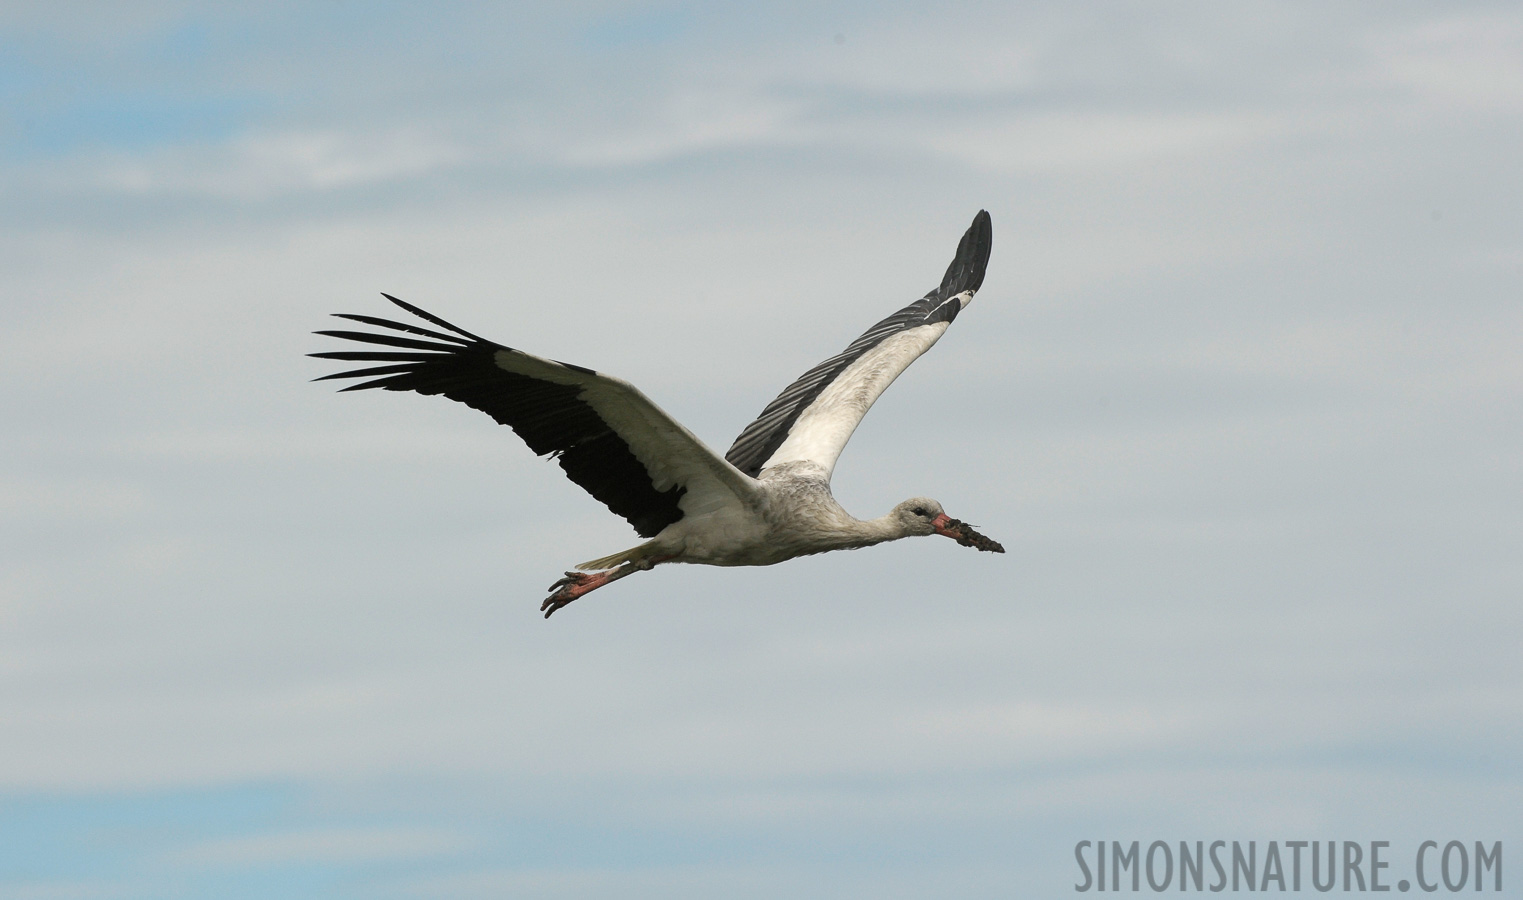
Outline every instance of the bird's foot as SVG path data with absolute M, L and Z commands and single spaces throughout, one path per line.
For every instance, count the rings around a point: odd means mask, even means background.
M 607 572 L 591 573 L 567 571 L 564 576 L 549 587 L 553 593 L 542 603 L 541 611 L 547 619 L 557 610 L 593 590 L 606 584 L 610 579 Z
M 668 561 L 672 556 L 661 556 L 628 561 L 615 568 L 597 572 L 583 572 L 567 571 L 565 576 L 550 586 L 553 593 L 543 603 L 541 609 L 547 618 L 558 609 L 595 589 L 638 571 L 648 571 L 658 563 Z

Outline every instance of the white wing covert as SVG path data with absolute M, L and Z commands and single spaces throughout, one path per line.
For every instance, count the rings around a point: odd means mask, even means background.
M 991 249 L 992 227 L 988 212 L 980 211 L 963 237 L 940 285 L 922 298 L 872 326 L 843 351 L 810 369 L 773 400 L 737 438 L 725 457 L 737 470 L 755 478 L 770 467 L 790 462 L 812 462 L 824 468 L 827 479 L 850 436 L 877 398 L 914 360 L 934 345 L 982 284 Z

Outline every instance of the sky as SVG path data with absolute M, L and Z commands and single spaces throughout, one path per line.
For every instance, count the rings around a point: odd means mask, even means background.
M 1073 896 L 1079 841 L 1391 841 L 1386 884 L 1410 877 L 1420 841 L 1500 842 L 1517 858 L 1523 802 L 1523 464 L 1523 9 L 1507 3 L 558 4 L 16 3 L 0 15 L 0 898 L 969 898 Z M 570 565 L 633 545 L 633 531 L 484 415 L 436 397 L 334 393 L 319 359 L 332 312 L 389 315 L 385 290 L 498 342 L 627 378 L 718 451 L 790 380 L 937 282 L 977 210 L 993 215 L 994 251 L 983 288 L 942 340 L 883 396 L 840 458 L 834 490 L 862 518 L 926 495 L 1006 546 L 1003 557 L 920 539 L 749 570 L 670 566 L 611 585 L 542 621 L 544 589 Z

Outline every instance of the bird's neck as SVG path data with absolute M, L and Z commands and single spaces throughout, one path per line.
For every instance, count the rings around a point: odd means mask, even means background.
M 868 520 L 858 520 L 858 530 L 864 539 L 860 547 L 899 539 L 909 536 L 901 519 L 892 512 L 883 516 Z

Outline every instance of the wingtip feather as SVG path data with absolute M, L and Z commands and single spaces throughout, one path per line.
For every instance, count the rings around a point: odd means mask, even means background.
M 992 219 L 987 211 L 980 209 L 960 241 L 954 259 L 947 269 L 938 293 L 942 297 L 948 297 L 964 292 L 975 292 L 981 287 L 992 248 Z
M 475 341 L 486 342 L 482 338 L 452 324 L 416 306 L 384 292 L 380 292 L 384 298 L 403 309 L 438 326 Z

